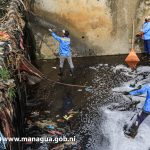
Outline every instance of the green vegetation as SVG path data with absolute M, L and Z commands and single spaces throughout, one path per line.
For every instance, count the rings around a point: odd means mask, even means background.
M 11 101 L 16 95 L 15 94 L 15 89 L 11 87 L 9 88 L 8 89 L 8 97 Z
M 10 82 L 9 81 L 10 77 L 11 79 L 10 73 L 6 67 L 2 67 L 1 69 L 0 67 L 0 77 L 4 82 L 5 85 L 6 83 L 9 85 L 6 85 L 9 87 L 7 93 L 8 91 L 7 95 L 8 93 L 8 97 L 11 101 L 15 96 L 15 88 L 10 85 L 9 84 L 9 83 L 6 82 Z
M 5 68 L 0 68 L 0 78 L 2 78 L 2 80 L 7 81 L 9 78 L 10 80 L 10 74 L 8 70 L 6 69 L 8 68 L 3 67 Z

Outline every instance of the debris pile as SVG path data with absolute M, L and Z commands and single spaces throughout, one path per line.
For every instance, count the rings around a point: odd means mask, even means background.
M 80 150 L 80 146 L 75 139 L 74 139 L 70 136 L 73 136 L 72 129 L 74 123 L 73 123 L 75 118 L 78 113 L 78 111 L 75 111 L 72 109 L 63 115 L 58 115 L 54 118 L 55 117 L 51 117 L 51 113 L 47 111 L 46 111 L 42 114 L 41 114 L 37 111 L 31 113 L 30 117 L 28 118 L 27 119 L 26 133 L 28 133 L 27 137 L 32 137 L 34 134 L 34 137 L 47 138 L 55 140 L 56 139 L 63 138 L 70 139 L 70 141 L 55 141 L 47 142 L 45 141 L 43 142 L 47 144 L 47 147 L 52 149 L 55 150 L 60 149 L 58 150 L 63 150 L 66 148 L 70 148 L 70 149 L 74 148 L 76 150 Z M 27 143 L 26 147 L 27 146 L 29 149 L 29 147 L 34 149 L 34 145 L 35 146 L 40 143 L 33 141 L 35 142 Z M 43 144 L 44 143 L 40 144 L 43 145 Z
M 3 0 L 1 1 L 0 2 L 0 35 L 0 117 L 0 129 L 2 136 L 7 137 L 14 137 L 15 133 L 16 133 L 15 128 L 13 123 L 15 115 L 16 112 L 14 104 L 17 91 L 17 84 L 22 82 L 35 84 L 41 80 L 41 74 L 31 65 L 30 61 L 25 58 L 29 58 L 28 44 L 26 46 L 24 41 L 26 37 L 24 35 L 25 25 L 26 27 L 25 14 L 26 8 L 22 0 Z M 3 148 L 4 150 L 6 146 L 9 149 L 13 149 L 12 143 L 8 143 L 5 146 L 3 141 L 0 145 L 3 144 Z

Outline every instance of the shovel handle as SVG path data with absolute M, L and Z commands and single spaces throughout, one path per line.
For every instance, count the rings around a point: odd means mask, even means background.
M 135 24 L 133 19 L 132 23 L 133 21 L 132 26 L 132 44 L 131 51 L 135 50 L 134 49 L 134 40 L 135 28 Z

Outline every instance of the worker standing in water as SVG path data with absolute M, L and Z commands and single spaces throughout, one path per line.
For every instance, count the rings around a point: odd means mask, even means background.
M 129 92 L 124 92 L 125 95 L 129 95 L 128 94 L 135 96 L 136 95 L 140 95 L 146 93 L 147 93 L 146 99 L 142 110 L 139 114 L 138 113 L 134 121 L 131 126 L 127 129 L 127 125 L 125 128 L 125 134 L 131 136 L 131 137 L 135 137 L 137 133 L 138 129 L 140 125 L 150 114 L 150 84 L 147 84 L 145 85 L 141 88 L 140 89 Z
M 145 21 L 140 32 L 135 36 L 139 37 L 138 36 L 142 37 L 142 38 L 144 41 L 144 51 L 149 57 L 150 55 L 150 16 L 146 16 L 148 17 L 145 17 Z
M 71 52 L 70 47 L 70 43 L 69 32 L 65 30 L 62 31 L 63 35 L 62 37 L 57 36 L 52 30 L 53 29 L 49 29 L 49 30 L 51 33 L 53 37 L 53 38 L 59 42 L 59 52 L 60 64 L 59 68 L 60 66 L 60 73 L 57 75 L 63 76 L 63 68 L 65 59 L 67 59 L 68 62 L 70 66 L 70 71 L 72 76 L 73 76 L 74 70 L 74 66 L 72 60 Z

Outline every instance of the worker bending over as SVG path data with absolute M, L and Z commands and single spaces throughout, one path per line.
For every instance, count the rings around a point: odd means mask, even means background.
M 137 134 L 137 131 L 140 125 L 150 114 L 150 84 L 147 84 L 145 85 L 141 88 L 140 89 L 129 92 L 125 92 L 124 94 L 126 95 L 129 94 L 134 96 L 136 95 L 140 95 L 145 93 L 147 94 L 146 99 L 142 110 L 139 114 L 138 113 L 136 118 L 135 120 L 132 124 L 130 128 L 127 130 L 125 130 L 125 134 L 126 134 L 133 137 Z

